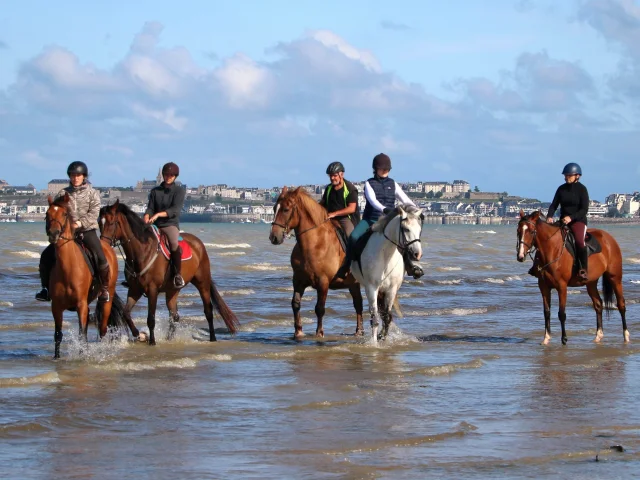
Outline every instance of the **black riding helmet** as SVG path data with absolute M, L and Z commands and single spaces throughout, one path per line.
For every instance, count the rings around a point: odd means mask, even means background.
M 341 162 L 333 162 L 327 167 L 326 172 L 326 174 L 331 175 L 331 174 L 335 174 L 341 172 L 345 172 L 345 168 Z
M 88 170 L 87 166 L 84 162 L 80 161 L 75 161 L 71 163 L 70 163 L 67 169 L 67 175 L 71 177 L 71 174 L 80 174 L 86 176 L 84 177 L 88 177 Z
M 373 158 L 372 166 L 374 170 L 380 169 L 387 170 L 391 170 L 391 160 L 389 156 L 383 153 L 380 153 Z

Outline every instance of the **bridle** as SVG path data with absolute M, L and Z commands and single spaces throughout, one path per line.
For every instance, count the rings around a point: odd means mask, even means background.
M 532 238 L 531 245 L 523 241 L 521 235 L 517 234 L 517 241 L 516 252 L 518 255 L 522 244 L 528 248 L 527 254 L 534 262 L 534 255 L 538 249 L 535 244 L 537 236 L 537 225 L 529 219 L 525 220 L 521 220 L 521 222 L 527 225 L 532 233 Z M 556 232 L 551 235 L 550 239 L 559 232 L 561 232 L 562 240 L 562 245 L 558 257 L 542 266 L 538 266 L 537 268 L 540 272 L 555 263 L 559 261 L 565 248 L 566 239 L 563 226 L 561 224 Z
M 291 215 L 290 213 L 289 218 L 284 225 L 275 221 L 275 216 L 273 221 L 270 225 L 279 227 L 283 229 L 285 238 L 290 236 L 289 232 L 291 229 L 289 225 L 289 222 L 297 208 L 297 204 L 294 204 L 291 210 Z M 300 233 L 296 233 L 296 240 L 305 233 L 309 231 L 313 230 L 319 227 L 330 220 L 328 217 L 320 223 L 311 227 L 306 229 Z
M 68 212 L 65 207 L 59 206 L 57 207 L 65 209 L 65 214 L 64 212 L 65 218 L 64 223 L 60 222 L 57 218 L 47 218 L 46 232 L 47 236 L 50 236 L 50 227 L 53 222 L 57 223 L 60 227 L 60 235 L 59 239 L 66 240 L 63 244 L 68 242 L 74 240 L 73 238 L 69 238 L 64 236 L 64 232 L 69 222 L 70 216 Z
M 384 238 L 396 246 L 399 252 L 403 255 L 405 250 L 406 250 L 413 244 L 421 241 L 421 236 L 424 223 L 424 216 L 420 214 L 420 225 L 421 223 L 420 231 L 416 239 L 407 242 L 405 231 L 402 227 L 402 223 L 408 219 L 408 217 L 400 220 L 398 228 L 399 231 L 398 236 L 399 240 L 400 241 L 396 242 L 388 236 L 387 237 L 386 230 L 391 222 L 389 221 L 383 230 L 383 234 Z

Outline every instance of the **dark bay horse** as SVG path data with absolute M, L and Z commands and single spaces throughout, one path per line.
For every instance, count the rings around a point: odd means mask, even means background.
M 550 328 L 550 306 L 552 289 L 557 290 L 559 301 L 558 317 L 560 321 L 562 332 L 562 343 L 566 345 L 567 339 L 565 327 L 566 314 L 567 286 L 586 286 L 597 316 L 597 330 L 594 342 L 599 343 L 603 337 L 603 325 L 602 321 L 603 303 L 597 288 L 599 277 L 603 279 L 604 306 L 608 314 L 613 302 L 613 296 L 615 292 L 618 309 L 621 315 L 624 341 L 629 343 L 630 337 L 626 322 L 626 310 L 622 284 L 622 255 L 619 245 L 613 237 L 605 231 L 597 229 L 587 229 L 599 242 L 603 251 L 591 255 L 589 259 L 588 278 L 586 282 L 578 278 L 574 273 L 574 258 L 565 246 L 566 230 L 557 224 L 549 224 L 542 218 L 539 210 L 526 216 L 521 209 L 517 232 L 517 261 L 523 262 L 527 254 L 536 248 L 538 257 L 540 273 L 538 279 L 538 285 L 543 299 L 545 323 L 545 334 L 542 344 L 547 345 L 551 339 Z
M 69 208 L 69 194 L 65 195 L 54 202 L 51 196 L 48 197 L 49 207 L 46 213 L 46 232 L 50 243 L 54 245 L 56 260 L 50 275 L 49 288 L 52 312 L 55 324 L 55 351 L 54 358 L 60 358 L 60 345 L 63 337 L 62 328 L 64 310 L 77 311 L 81 339 L 86 342 L 89 316 L 89 304 L 97 298 L 99 291 L 79 245 L 75 240 Z M 110 269 L 110 275 L 108 288 L 111 301 L 99 302 L 96 309 L 100 338 L 106 335 L 108 326 L 122 326 L 123 308 L 121 299 L 115 293 L 118 269 L 118 262 L 114 251 L 106 242 L 102 242 L 102 247 Z M 130 317 L 123 315 L 135 337 L 137 330 Z
M 115 204 L 101 208 L 99 224 L 102 232 L 102 238 L 108 240 L 113 246 L 119 241 L 125 253 L 129 286 L 125 311 L 129 313 L 144 293 L 148 298 L 148 308 L 147 323 L 149 330 L 149 345 L 155 345 L 154 328 L 158 294 L 165 291 L 166 304 L 170 314 L 170 332 L 179 320 L 177 305 L 179 290 L 174 287 L 169 262 L 159 251 L 158 241 L 151 229 L 139 216 L 125 205 L 116 200 Z M 205 246 L 199 238 L 191 234 L 181 233 L 182 237 L 191 247 L 192 259 L 182 261 L 181 270 L 185 283 L 191 283 L 196 287 L 200 294 L 209 328 L 210 341 L 217 341 L 213 324 L 213 309 L 215 308 L 224 321 L 230 333 L 235 334 L 239 326 L 238 320 L 221 296 L 212 278 L 210 262 Z
M 285 185 L 274 206 L 274 219 L 269 237 L 272 244 L 280 246 L 291 229 L 295 232 L 297 242 L 293 249 L 290 260 L 293 271 L 293 284 L 294 292 L 292 300 L 294 319 L 294 339 L 303 337 L 301 316 L 300 315 L 301 300 L 306 288 L 311 287 L 317 291 L 317 302 L 315 308 L 317 319 L 316 336 L 324 337 L 323 320 L 328 289 L 349 289 L 357 316 L 356 335 L 363 335 L 362 313 L 363 303 L 360 286 L 350 272 L 346 278 L 336 278 L 336 274 L 344 260 L 345 254 L 338 239 L 333 222 L 329 221 L 327 210 L 317 202 L 301 187 L 289 191 Z

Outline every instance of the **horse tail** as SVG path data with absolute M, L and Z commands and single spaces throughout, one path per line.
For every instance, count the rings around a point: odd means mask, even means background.
M 112 303 L 110 315 L 106 326 L 117 329 L 127 329 L 128 327 L 125 318 L 125 307 L 124 303 L 117 293 L 114 293 L 114 296 L 111 303 Z M 98 306 L 95 310 L 95 314 L 98 326 L 100 325 L 102 318 L 103 310 Z
M 602 280 L 603 278 L 603 290 L 604 302 L 603 306 L 607 313 L 608 318 L 610 314 L 610 310 L 614 310 L 614 291 L 613 284 L 611 280 L 608 275 L 603 275 Z
M 236 316 L 226 303 L 220 294 L 212 277 L 211 280 L 210 292 L 212 304 L 218 313 L 219 313 L 231 334 L 236 334 L 240 325 Z

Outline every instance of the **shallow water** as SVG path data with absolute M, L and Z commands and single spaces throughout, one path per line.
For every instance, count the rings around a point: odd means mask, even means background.
M 53 362 L 53 323 L 49 306 L 35 301 L 38 255 L 45 245 L 44 224 L 0 224 L 0 465 L 6 478 L 424 478 L 630 478 L 640 467 L 640 413 L 634 404 L 640 395 L 640 347 L 634 342 L 640 296 L 640 226 L 605 226 L 621 244 L 625 262 L 624 285 L 632 343 L 624 346 L 618 312 L 605 319 L 604 343 L 594 345 L 595 316 L 584 288 L 572 288 L 568 300 L 568 346 L 560 345 L 559 323 L 552 313 L 552 345 L 540 347 L 543 331 L 542 304 L 535 280 L 525 273 L 531 265 L 515 262 L 515 226 L 425 226 L 423 237 L 425 277 L 418 281 L 407 279 L 399 292 L 402 315 L 389 339 L 375 347 L 365 338 L 354 338 L 355 316 L 347 291 L 330 291 L 324 327 L 326 338 L 315 339 L 314 290 L 303 296 L 304 341 L 293 341 L 291 270 L 288 261 L 293 239 L 275 247 L 268 242 L 268 225 L 186 224 L 182 227 L 207 243 L 215 281 L 243 326 L 233 338 L 217 323 L 218 343 L 209 343 L 206 323 L 197 291 L 188 285 L 180 297 L 181 324 L 174 339 L 167 341 L 167 313 L 163 300 L 159 307 L 156 348 L 122 339 L 98 343 L 94 326 L 90 326 L 90 345 L 81 352 L 75 314 L 66 312 L 61 361 Z M 142 331 L 146 329 L 146 302 L 142 299 L 133 316 Z M 609 448 L 621 444 L 623 452 Z

